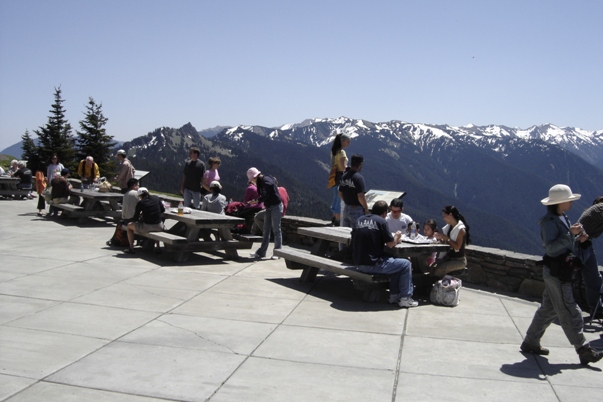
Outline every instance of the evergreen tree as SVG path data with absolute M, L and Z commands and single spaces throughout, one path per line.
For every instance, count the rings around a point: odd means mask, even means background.
M 27 161 L 27 166 L 32 172 L 36 171 L 41 160 L 39 153 L 38 148 L 35 143 L 28 130 L 26 130 L 22 137 L 22 145 L 23 153 L 21 157 L 23 160 Z
M 115 169 L 115 162 L 111 157 L 111 150 L 116 144 L 112 141 L 113 136 L 107 135 L 104 127 L 108 120 L 103 114 L 102 109 L 102 104 L 97 104 L 92 97 L 90 97 L 87 105 L 84 119 L 79 122 L 81 131 L 77 131 L 77 136 L 76 140 L 78 148 L 77 155 L 79 160 L 83 159 L 88 156 L 92 156 L 98 165 L 102 176 L 109 176 Z
M 72 170 L 77 169 L 77 162 L 75 159 L 75 141 L 72 134 L 72 127 L 65 117 L 65 110 L 62 105 L 64 101 L 61 96 L 61 88 L 55 88 L 55 100 L 50 111 L 51 115 L 48 117 L 48 121 L 44 127 L 39 127 L 39 130 L 34 130 L 39 139 L 39 152 L 40 160 L 44 161 L 48 160 L 53 153 L 57 153 L 60 159 L 62 164 Z

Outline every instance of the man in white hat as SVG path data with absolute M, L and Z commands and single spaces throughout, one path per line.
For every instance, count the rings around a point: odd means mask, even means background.
M 575 349 L 579 356 L 580 363 L 585 365 L 599 361 L 603 357 L 603 353 L 592 348 L 586 340 L 583 331 L 584 323 L 581 310 L 574 299 L 572 285 L 573 266 L 568 259 L 580 244 L 588 240 L 588 235 L 584 232 L 581 224 L 572 225 L 565 213 L 570 210 L 572 203 L 580 198 L 581 194 L 573 194 L 569 186 L 560 184 L 550 188 L 548 197 L 540 201 L 543 205 L 547 206 L 547 214 L 540 219 L 539 223 L 543 245 L 545 249 L 544 264 L 542 274 L 545 286 L 541 305 L 535 314 L 520 348 L 522 352 L 540 355 L 549 355 L 549 350 L 542 347 L 540 341 L 549 325 L 557 318 L 566 336 Z

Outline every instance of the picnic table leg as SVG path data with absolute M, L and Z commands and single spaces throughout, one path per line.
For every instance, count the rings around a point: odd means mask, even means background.
M 227 241 L 233 240 L 232 234 L 230 230 L 230 228 L 222 227 L 220 228 L 219 229 L 219 234 L 222 240 Z M 233 260 L 237 260 L 240 258 L 236 249 L 227 249 L 225 251 L 227 259 Z
M 310 267 L 306 267 L 305 269 L 304 267 L 302 274 L 300 278 L 300 281 L 306 283 L 312 282 L 314 281 L 319 270 L 318 268 Z
M 330 241 L 329 241 L 322 239 L 317 239 L 319 240 L 315 242 L 311 251 L 311 254 L 320 256 L 322 257 L 326 256 L 326 254 L 329 249 L 330 245 Z

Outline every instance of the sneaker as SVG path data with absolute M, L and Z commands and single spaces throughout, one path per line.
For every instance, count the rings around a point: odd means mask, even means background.
M 251 253 L 250 256 L 252 258 L 264 258 L 264 256 L 260 256 L 259 254 L 255 253 Z
M 407 297 L 405 298 L 401 298 L 398 303 L 399 307 L 409 308 L 411 307 L 415 307 L 419 305 L 419 303 L 411 298 L 412 297 Z
M 401 298 L 399 294 L 390 294 L 388 303 L 389 302 L 391 304 L 396 304 L 400 301 L 400 297 Z
M 525 353 L 530 353 L 538 355 L 547 355 L 549 354 L 549 350 L 540 346 L 537 346 L 529 344 L 525 342 L 523 342 L 520 347 L 520 350 Z
M 125 249 L 122 251 L 127 254 L 135 254 L 135 251 L 133 249 L 129 248 Z
M 270 257 L 271 260 L 277 260 L 281 259 L 281 257 L 273 255 L 273 256 Z
M 589 345 L 585 345 L 577 350 L 579 357 L 581 365 L 587 365 L 591 363 L 597 362 L 603 358 L 603 352 L 594 349 Z

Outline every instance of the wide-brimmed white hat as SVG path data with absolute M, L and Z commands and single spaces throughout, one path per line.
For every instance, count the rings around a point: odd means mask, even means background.
M 549 197 L 541 200 L 542 205 L 553 205 L 563 203 L 569 201 L 573 201 L 577 200 L 581 198 L 581 194 L 573 194 L 569 186 L 561 184 L 557 184 L 550 188 L 549 193 Z

